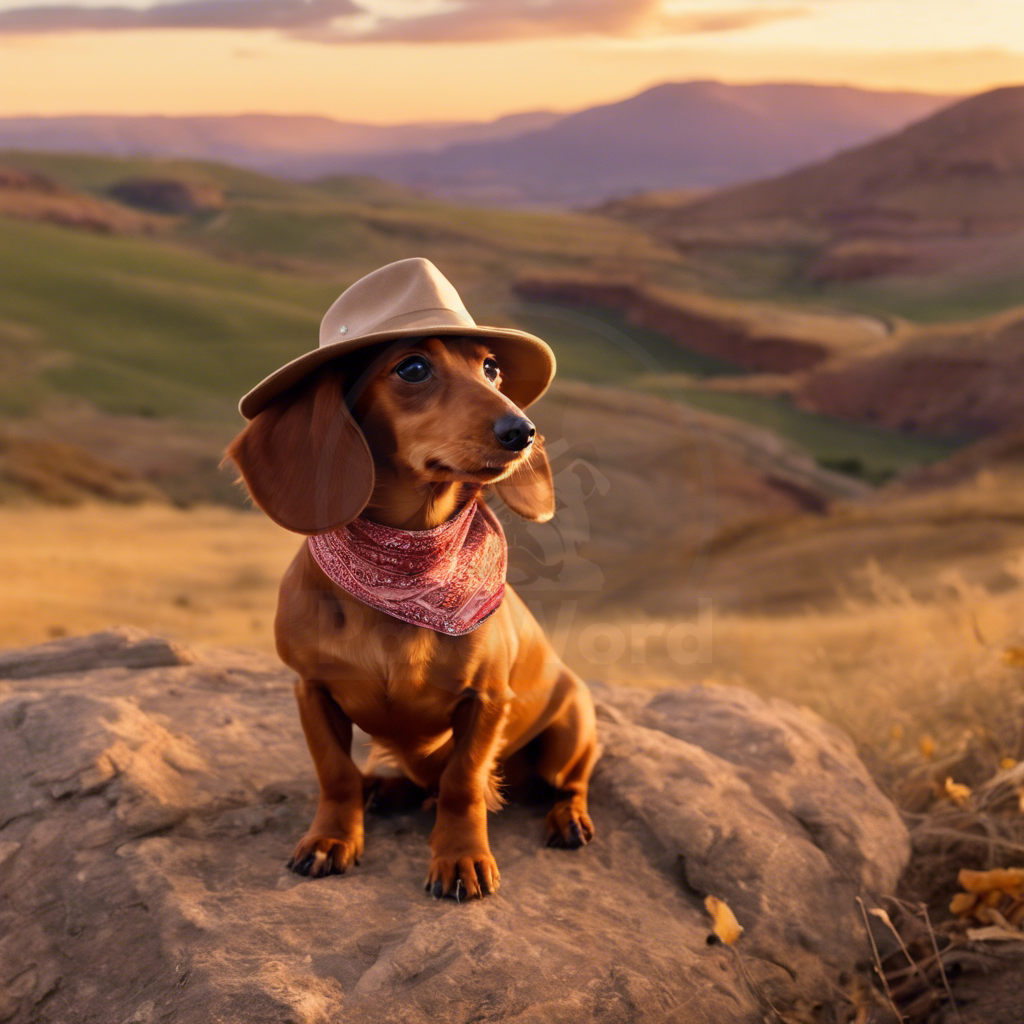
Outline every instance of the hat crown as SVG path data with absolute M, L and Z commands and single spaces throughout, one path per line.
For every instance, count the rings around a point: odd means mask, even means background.
M 320 348 L 351 342 L 374 332 L 421 327 L 425 329 L 445 327 L 476 326 L 454 287 L 429 259 L 416 257 L 391 263 L 361 278 L 344 291 L 327 312 L 321 322 L 319 344 Z
M 454 287 L 427 258 L 411 258 L 388 264 L 353 283 L 333 304 L 321 321 L 318 347 L 291 360 L 263 380 L 243 397 L 238 407 L 245 418 L 253 419 L 277 397 L 325 364 L 375 344 L 419 337 L 476 337 L 493 346 L 502 364 L 503 392 L 523 409 L 544 393 L 555 371 L 555 356 L 544 340 L 516 328 L 479 326 L 469 314 Z

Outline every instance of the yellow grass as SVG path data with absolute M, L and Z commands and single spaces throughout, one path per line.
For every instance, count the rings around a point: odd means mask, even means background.
M 236 646 L 273 650 L 272 623 L 279 579 L 300 544 L 299 538 L 278 528 L 260 514 L 215 507 L 183 511 L 155 504 L 126 508 L 96 504 L 70 510 L 39 507 L 5 507 L 0 510 L 0 647 L 28 645 L 66 634 L 79 634 L 128 623 L 180 640 L 201 645 Z
M 1017 656 L 1024 636 L 1024 589 L 1020 585 L 1022 562 L 1018 556 L 1005 562 L 1007 589 L 997 594 L 965 581 L 955 568 L 943 573 L 944 586 L 929 600 L 914 599 L 901 581 L 876 569 L 871 597 L 827 611 L 803 611 L 783 616 L 720 613 L 711 618 L 711 661 L 682 667 L 669 657 L 662 644 L 647 644 L 647 656 L 639 663 L 623 660 L 605 673 L 609 681 L 660 688 L 687 682 L 742 685 L 764 696 L 781 698 L 814 710 L 843 728 L 855 741 L 878 779 L 896 788 L 912 778 L 925 786 L 951 772 L 957 782 L 979 783 L 1001 767 L 1024 757 L 1019 723 L 1024 707 L 1024 658 Z
M 971 749 L 994 769 L 1003 760 L 1024 757 L 1015 716 L 1024 686 L 1024 608 L 1024 559 L 1005 552 L 1000 558 L 1003 583 L 998 592 L 964 579 L 953 563 L 938 572 L 930 589 L 915 580 L 915 598 L 902 580 L 870 563 L 857 572 L 868 577 L 867 596 L 823 610 L 796 610 L 783 614 L 712 612 L 709 660 L 683 666 L 672 659 L 656 628 L 690 620 L 666 607 L 664 616 L 622 615 L 596 624 L 600 630 L 617 629 L 627 638 L 653 622 L 656 631 L 638 647 L 631 642 L 612 664 L 586 656 L 582 632 L 595 621 L 581 614 L 562 621 L 546 614 L 547 628 L 565 658 L 584 677 L 656 688 L 696 682 L 735 684 L 811 707 L 852 734 L 877 773 L 893 778 L 908 766 L 938 765 Z M 301 541 L 257 513 L 212 507 L 183 511 L 160 505 L 121 507 L 94 504 L 72 509 L 0 507 L 0 647 L 20 646 L 123 624 L 136 625 L 196 646 L 239 646 L 273 652 L 272 625 L 278 581 Z

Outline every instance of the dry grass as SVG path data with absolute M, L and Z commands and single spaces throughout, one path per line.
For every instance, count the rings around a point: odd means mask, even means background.
M 655 644 L 645 664 L 622 662 L 609 676 L 654 687 L 677 686 L 681 681 L 737 684 L 812 708 L 850 733 L 877 781 L 904 812 L 912 840 L 912 859 L 898 891 L 867 911 L 879 950 L 877 981 L 882 999 L 887 985 L 900 1020 L 910 1024 L 1019 1020 L 1019 980 L 1024 932 L 985 927 L 949 912 L 961 869 L 986 870 L 1024 865 L 1024 572 L 1024 560 L 1018 555 L 1004 561 L 1005 583 L 999 593 L 968 582 L 951 566 L 930 599 L 914 597 L 904 582 L 869 563 L 866 573 L 872 594 L 830 611 L 771 617 L 760 614 L 718 615 L 713 622 L 711 663 L 683 667 L 673 664 Z M 961 1007 L 971 1004 L 973 1011 L 961 1016 Z
M 0 563 L 5 567 L 0 587 L 0 647 L 34 644 L 60 635 L 85 633 L 125 622 L 180 640 L 201 645 L 239 646 L 273 651 L 271 627 L 279 579 L 298 547 L 298 540 L 256 513 L 209 507 L 186 511 L 153 504 L 124 508 L 90 504 L 71 510 L 34 507 L 0 507 Z
M 965 579 L 953 563 L 954 536 L 947 565 L 914 580 L 913 594 L 905 581 L 866 558 L 856 572 L 858 597 L 832 602 L 828 610 L 797 610 L 780 615 L 761 610 L 713 613 L 709 661 L 678 665 L 654 631 L 645 645 L 630 644 L 610 665 L 586 656 L 580 633 L 594 621 L 579 614 L 568 624 L 563 656 L 587 677 L 650 687 L 705 681 L 744 685 L 762 694 L 809 706 L 845 729 L 855 739 L 879 779 L 906 802 L 920 789 L 917 779 L 952 773 L 954 780 L 974 787 L 993 774 L 1002 758 L 1024 759 L 1024 735 L 1019 713 L 1024 684 L 1024 557 L 995 551 L 991 559 L 1001 581 L 998 589 Z M 241 645 L 271 650 L 270 629 L 279 578 L 298 547 L 299 539 L 252 512 L 210 506 L 184 511 L 155 503 L 124 507 L 90 504 L 71 509 L 32 506 L 0 508 L 0 559 L 6 568 L 0 586 L 0 647 L 34 643 L 51 637 L 130 623 L 196 644 Z M 627 637 L 647 625 L 693 621 L 667 612 L 664 616 L 618 615 L 601 620 Z M 552 634 L 560 625 L 553 619 L 545 624 Z M 839 531 L 836 546 L 849 540 Z
M 1002 758 L 1024 758 L 1024 737 L 1017 714 L 1024 691 L 1024 667 L 1015 659 L 1024 621 L 1024 590 L 1018 582 L 997 595 L 964 580 L 954 568 L 946 571 L 933 599 L 914 598 L 903 582 L 868 561 L 861 573 L 872 596 L 844 602 L 833 610 L 797 612 L 782 616 L 716 613 L 711 624 L 711 662 L 684 666 L 674 663 L 664 646 L 651 642 L 639 662 L 626 657 L 606 670 L 611 680 L 660 687 L 687 681 L 744 685 L 761 694 L 808 706 L 845 729 L 854 738 L 876 775 L 895 792 L 906 778 L 963 768 L 967 774 L 954 780 L 973 785 L 992 774 Z M 1019 557 L 1004 564 L 1007 581 L 1020 580 L 1024 567 Z M 619 621 L 624 631 L 654 621 L 672 624 L 672 619 Z

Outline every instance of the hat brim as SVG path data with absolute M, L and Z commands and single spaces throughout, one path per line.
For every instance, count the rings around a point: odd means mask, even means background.
M 465 337 L 486 339 L 501 343 L 499 353 L 503 378 L 502 391 L 521 408 L 525 408 L 541 397 L 554 377 L 556 366 L 555 354 L 542 339 L 526 332 L 508 328 L 445 325 L 434 328 L 416 327 L 382 331 L 315 349 L 289 362 L 267 377 L 246 394 L 239 402 L 239 411 L 247 419 L 252 419 L 277 397 L 322 365 L 378 343 L 417 337 Z

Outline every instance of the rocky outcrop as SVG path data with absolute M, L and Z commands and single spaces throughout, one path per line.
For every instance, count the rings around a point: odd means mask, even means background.
M 219 210 L 224 207 L 225 201 L 223 193 L 219 187 L 210 183 L 167 178 L 155 178 L 141 177 L 127 179 L 111 186 L 109 194 L 119 201 L 138 208 L 162 214 L 189 214 Z
M 830 353 L 828 346 L 815 339 L 791 336 L 737 315 L 713 311 L 656 293 L 650 289 L 630 283 L 532 278 L 523 278 L 515 283 L 516 294 L 525 299 L 570 305 L 603 307 L 623 312 L 632 323 L 660 332 L 689 350 L 746 370 L 776 373 L 790 373 L 810 368 L 826 360 Z
M 75 191 L 42 174 L 8 165 L 0 165 L 0 216 L 53 223 L 65 227 L 106 234 L 116 232 L 139 232 L 150 233 L 160 228 L 159 219 L 139 213 L 89 195 Z
M 1024 384 L 1024 319 L 1018 310 L 977 323 L 927 329 L 892 352 L 833 367 L 824 367 L 808 375 L 794 394 L 797 404 L 810 411 L 852 420 L 867 421 L 889 429 L 922 435 L 961 439 L 979 437 L 1024 427 L 1024 409 L 1019 398 Z
M 892 890 L 908 854 L 908 838 L 896 811 L 875 788 L 846 737 L 808 712 L 740 690 L 708 686 L 656 693 L 595 686 L 604 752 L 594 777 L 592 810 L 600 834 L 594 845 L 574 853 L 542 847 L 544 805 L 510 805 L 491 819 L 491 839 L 503 880 L 500 894 L 465 906 L 424 895 L 428 812 L 369 819 L 365 859 L 347 875 L 313 882 L 288 873 L 282 865 L 311 816 L 315 786 L 284 669 L 268 659 L 242 653 L 190 653 L 141 634 L 118 632 L 6 655 L 0 670 L 0 758 L 6 781 L 0 804 L 0 1020 L 18 1022 L 293 1022 L 646 1021 L 847 1021 L 856 1015 L 848 996 L 868 949 L 856 900 Z M 703 902 L 707 894 L 726 900 L 745 930 L 736 945 L 715 944 Z

